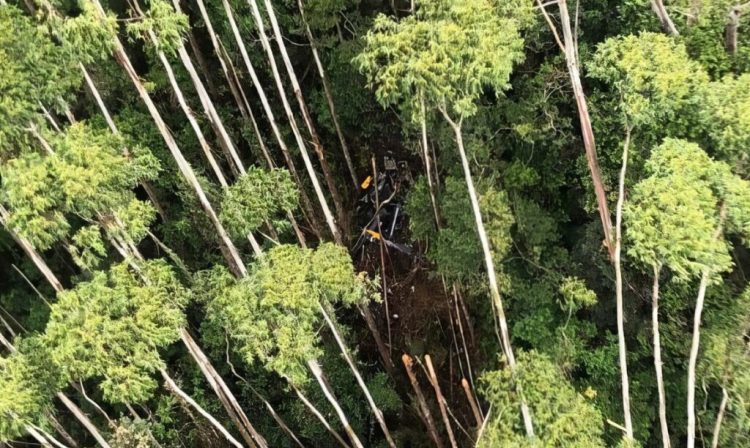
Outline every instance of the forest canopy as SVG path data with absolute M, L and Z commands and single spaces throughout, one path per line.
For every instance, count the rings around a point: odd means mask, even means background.
M 750 3 L 732 0 L 0 0 L 0 447 L 100 448 L 267 447 L 750 447 L 750 164 Z

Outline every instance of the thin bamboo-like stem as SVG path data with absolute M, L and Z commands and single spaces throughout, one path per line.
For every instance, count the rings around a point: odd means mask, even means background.
M 712 439 L 711 448 L 718 448 L 719 444 L 721 427 L 728 402 L 729 398 L 729 395 L 726 388 L 722 386 L 722 398 L 713 431 Z
M 323 373 L 319 364 L 316 360 L 308 360 L 307 364 L 310 370 L 317 381 L 326 398 L 333 407 L 349 438 L 355 448 L 364 448 L 360 440 L 351 426 L 346 415 L 332 391 L 323 376 Z
M 246 268 L 235 246 L 224 228 L 192 168 L 185 158 L 167 127 L 159 112 L 128 57 L 122 44 L 117 36 L 112 36 L 114 48 L 115 59 L 123 68 L 136 89 L 141 99 L 146 106 L 151 116 L 166 144 L 182 175 L 195 192 L 201 206 L 216 230 L 221 244 L 221 249 L 233 272 L 242 275 L 248 274 Z M 106 14 L 99 0 L 91 0 L 100 18 L 105 20 Z
M 404 365 L 412 387 L 415 393 L 416 400 L 420 410 L 422 419 L 428 431 L 428 432 L 436 447 L 442 448 L 443 444 L 440 438 L 434 421 L 420 386 L 413 368 L 413 359 L 407 354 L 402 354 L 402 361 Z
M 627 352 L 624 328 L 623 293 L 623 281 L 621 263 L 622 235 L 622 216 L 625 197 L 625 179 L 627 170 L 628 156 L 631 134 L 631 129 L 628 125 L 626 132 L 626 137 L 623 147 L 622 160 L 618 188 L 618 196 L 616 208 L 616 216 L 614 250 L 614 254 L 612 259 L 616 278 L 616 307 L 617 321 L 619 362 L 621 377 L 622 403 L 626 431 L 625 435 L 627 439 L 633 440 L 634 436 L 630 407 L 629 380 L 627 366 Z
M 332 333 L 337 344 L 340 350 L 355 378 L 360 388 L 364 394 L 371 409 L 386 438 L 388 445 L 392 448 L 396 447 L 395 443 L 392 438 L 387 426 L 382 412 L 378 407 L 373 398 L 356 365 L 352 359 L 344 342 L 336 327 L 336 325 L 326 310 L 324 304 L 319 304 L 319 309 Z
M 431 359 L 430 355 L 425 355 L 425 362 L 427 366 L 430 382 L 434 389 L 444 425 L 448 434 L 452 448 L 457 448 L 456 440 L 450 422 L 446 408 L 445 402 Z
M 282 136 L 269 102 L 264 90 L 250 59 L 248 52 L 236 23 L 231 7 L 227 0 L 222 0 L 222 4 L 226 12 L 228 21 L 243 60 L 262 105 L 268 121 L 288 167 L 292 176 L 295 180 L 300 189 L 303 209 L 307 213 L 309 220 L 314 232 L 318 233 L 317 226 L 314 221 L 314 213 L 310 200 L 304 190 L 303 185 L 293 162 L 287 146 Z M 203 4 L 203 0 L 196 0 L 204 20 L 207 20 L 208 15 Z
M 207 420 L 211 423 L 211 425 L 223 435 L 231 444 L 237 448 L 244 448 L 216 419 L 189 396 L 185 391 L 181 389 L 171 377 L 164 369 L 160 369 L 160 373 L 165 381 L 166 388 L 171 391 L 180 399 L 185 402 L 203 416 Z
M 659 416 L 662 440 L 662 447 L 669 448 L 671 444 L 666 413 L 666 398 L 662 368 L 661 348 L 659 322 L 659 277 L 661 270 L 661 264 L 654 264 L 653 271 L 654 276 L 652 290 L 652 326 L 654 353 L 654 363 L 656 375 L 659 406 Z
M 708 284 L 712 273 L 710 268 L 706 267 L 703 271 L 700 282 L 694 314 L 692 338 L 689 359 L 687 381 L 687 411 L 688 415 L 687 428 L 687 448 L 695 448 L 696 419 L 695 416 L 695 404 L 696 368 L 700 342 L 700 329 L 705 296 Z M 727 213 L 727 209 L 726 204 L 722 204 L 720 209 L 718 226 L 713 236 L 714 240 L 718 240 L 721 236 L 723 232 L 723 228 Z
M 325 153 L 322 142 L 318 134 L 305 100 L 294 69 L 284 43 L 284 39 L 277 20 L 273 5 L 270 0 L 264 0 L 264 4 L 266 9 L 266 13 L 270 20 L 272 31 L 283 62 L 296 99 L 304 121 L 310 135 L 312 145 L 319 161 L 326 183 L 337 213 L 339 224 L 346 223 L 346 213 L 341 196 L 336 185 L 334 177 L 327 159 Z M 254 4 L 257 0 L 248 0 Z M 342 230 L 337 228 L 338 231 Z
M 461 121 L 457 122 L 452 120 L 445 109 L 441 108 L 442 114 L 454 132 L 472 208 L 475 220 L 476 227 L 484 256 L 484 260 L 487 273 L 492 304 L 496 315 L 498 325 L 500 329 L 501 345 L 508 361 L 508 365 L 513 372 L 516 368 L 516 360 L 511 346 L 510 335 L 497 280 L 494 261 L 492 255 L 488 237 L 484 225 L 480 207 L 463 141 Z M 534 438 L 534 431 L 532 417 L 527 403 L 519 386 L 517 388 L 521 401 L 521 412 L 527 437 Z
M 266 52 L 271 70 L 280 99 L 288 121 L 302 158 L 312 185 L 334 241 L 338 244 L 342 244 L 342 238 L 334 217 L 330 209 L 317 177 L 304 141 L 289 103 L 286 94 L 278 68 L 274 54 L 272 50 L 265 31 L 265 27 L 256 0 L 248 0 L 254 20 L 262 45 Z
M 310 43 L 313 56 L 319 76 L 320 76 L 329 109 L 347 166 L 350 175 L 353 183 L 354 191 L 358 190 L 359 184 L 347 142 L 339 121 L 329 83 L 317 47 L 317 42 L 314 37 L 305 16 L 303 0 L 298 0 L 298 5 L 301 17 L 306 34 Z
M 326 429 L 343 448 L 349 448 L 349 446 L 344 440 L 331 426 L 327 419 L 323 415 L 297 387 L 291 386 L 294 388 L 295 392 L 300 399 L 305 405 L 318 419 L 323 425 Z

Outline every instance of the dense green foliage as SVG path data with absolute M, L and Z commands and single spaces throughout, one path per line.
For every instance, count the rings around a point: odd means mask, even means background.
M 348 445 L 367 447 L 633 447 L 691 446 L 750 447 L 750 161 L 750 4 L 728 0 L 638 0 L 537 2 L 532 0 L 253 0 L 192 1 L 0 0 L 0 446 L 34 444 L 125 447 L 237 446 L 283 447 Z M 617 222 L 617 203 L 622 204 L 622 240 L 604 241 L 603 216 Z M 629 387 L 632 441 L 622 400 L 625 381 Z M 621 243 L 621 264 L 611 256 Z

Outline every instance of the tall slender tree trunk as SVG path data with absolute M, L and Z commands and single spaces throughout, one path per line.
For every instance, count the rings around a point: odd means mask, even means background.
M 8 220 L 10 216 L 9 212 L 4 206 L 0 205 L 0 224 L 2 224 L 42 274 L 55 291 L 58 292 L 63 290 L 63 286 L 40 255 L 28 240 L 16 233 L 13 229 L 8 226 Z
M 323 376 L 323 373 L 319 364 L 316 360 L 308 360 L 307 365 L 313 374 L 325 396 L 334 409 L 348 436 L 355 448 L 364 448 L 360 440 L 354 431 L 338 401 Z
M 678 36 L 679 33 L 670 17 L 662 0 L 651 0 L 651 5 L 652 9 L 657 16 L 660 22 L 662 27 L 666 33 L 672 36 Z
M 267 37 L 263 20 L 255 0 L 247 0 L 251 7 L 254 20 L 262 45 L 267 54 L 271 70 L 283 108 L 302 157 L 314 190 L 333 238 L 337 244 L 342 244 L 342 238 L 334 217 L 329 207 L 326 199 L 319 182 L 298 126 L 290 105 L 286 97 L 285 89 L 279 72 L 275 57 Z
M 326 310 L 324 304 L 319 304 L 319 309 L 332 333 L 337 344 L 342 354 L 350 368 L 360 388 L 366 397 L 368 403 L 386 438 L 388 445 L 392 448 L 397 448 L 394 442 L 386 424 L 382 411 L 378 407 L 354 362 L 348 352 L 348 350 L 332 319 Z
M 438 432 L 433 418 L 413 369 L 413 359 L 407 354 L 402 354 L 402 360 L 408 376 L 420 410 L 420 415 L 422 418 L 435 447 L 442 448 L 443 444 Z
M 179 330 L 181 339 L 198 366 L 201 370 L 208 382 L 214 390 L 236 426 L 239 430 L 245 441 L 250 447 L 256 447 L 267 448 L 267 444 L 265 440 L 255 429 L 224 381 L 215 369 L 209 360 L 192 337 L 187 329 L 183 328 Z
M 38 431 L 31 425 L 25 425 L 25 429 L 32 437 L 34 439 L 42 446 L 46 448 L 53 448 L 52 443 L 48 440 Z M 60 445 L 64 447 L 61 443 Z
M 176 96 L 181 109 L 187 118 L 189 123 L 195 134 L 212 171 L 222 187 L 226 188 L 228 184 L 226 176 L 213 155 L 212 150 L 201 129 L 192 111 L 189 107 L 179 86 L 170 63 L 163 52 L 158 51 L 158 56 L 167 74 L 171 86 Z M 155 45 L 157 44 L 153 31 L 149 33 Z
M 275 164 L 262 137 L 259 127 L 245 95 L 233 64 L 228 58 L 218 37 L 214 31 L 212 23 L 208 15 L 202 0 L 197 1 L 201 15 L 206 26 L 215 54 L 219 61 L 224 75 L 233 97 L 244 120 L 250 122 L 257 140 L 260 149 L 269 169 L 275 168 Z M 291 212 L 287 212 L 287 215 L 298 239 L 304 246 L 305 239 L 296 220 Z M 293 164 L 288 164 L 292 175 L 299 185 L 302 198 L 303 207 L 310 202 L 300 182 L 295 168 Z M 317 229 L 313 229 L 316 234 Z
M 287 51 L 283 36 L 278 23 L 273 6 L 270 0 L 264 0 L 266 11 L 269 18 L 276 43 L 280 53 L 289 79 L 292 85 L 293 93 L 296 98 L 306 126 L 312 140 L 311 142 L 320 163 L 329 192 L 333 200 L 337 214 L 339 224 L 343 225 L 347 222 L 345 209 L 332 172 L 325 155 L 325 151 L 321 140 L 315 126 L 305 100 L 297 77 Z M 247 0 L 254 4 L 258 2 L 255 0 Z M 342 231 L 338 227 L 337 231 Z
M 652 326 L 654 353 L 654 363 L 656 375 L 659 405 L 659 416 L 662 440 L 662 446 L 665 448 L 670 448 L 671 444 L 666 413 L 666 398 L 663 378 L 660 336 L 659 325 L 659 277 L 661 270 L 661 264 L 655 264 L 653 267 L 653 273 L 654 277 L 652 291 Z
M 305 31 L 311 46 L 311 49 L 318 73 L 320 77 L 331 116 L 342 150 L 353 184 L 355 191 L 359 188 L 359 183 L 346 139 L 339 121 L 329 83 L 317 47 L 317 42 L 313 35 L 305 16 L 303 1 L 298 0 L 298 6 Z
M 110 448 L 110 446 L 98 429 L 83 411 L 71 400 L 67 396 L 61 392 L 57 392 L 56 396 L 94 438 L 102 448 Z
M 226 438 L 229 443 L 237 448 L 244 448 L 214 417 L 203 408 L 184 391 L 176 383 L 164 369 L 160 369 L 160 373 L 165 381 L 165 386 L 172 392 L 182 401 L 188 404 L 210 422 L 212 426 L 222 434 Z
M 243 275 L 247 274 L 246 268 L 234 244 L 229 237 L 207 197 L 194 172 L 177 145 L 146 89 L 132 65 L 117 35 L 112 37 L 114 42 L 114 52 L 115 58 L 125 71 L 137 90 L 139 95 L 146 106 L 176 163 L 186 181 L 194 190 L 202 207 L 216 230 L 219 238 L 222 251 L 233 272 Z M 105 19 L 106 14 L 99 0 L 92 1 L 98 12 L 101 19 Z
M 435 186 L 432 179 L 432 170 L 431 166 L 427 135 L 426 114 L 424 99 L 420 91 L 420 123 L 423 154 L 429 192 L 437 230 L 441 228 L 441 221 Z
M 614 254 L 612 246 L 611 230 L 612 226 L 608 207 L 606 194 L 598 163 L 594 135 L 586 100 L 581 81 L 574 37 L 572 33 L 566 0 L 559 0 L 560 19 L 564 40 L 564 53 L 578 110 L 584 146 L 588 165 L 594 187 L 596 199 L 604 236 L 604 244 L 608 251 L 611 260 Z
M 690 448 L 695 448 L 695 435 L 696 431 L 695 404 L 696 369 L 700 340 L 700 328 L 706 290 L 712 273 L 710 268 L 706 267 L 702 274 L 699 286 L 694 315 L 692 339 L 689 360 L 687 380 L 687 447 Z M 714 240 L 719 240 L 723 231 L 723 226 L 727 211 L 725 203 L 721 205 L 719 223 L 714 234 Z
M 466 183 L 475 220 L 476 227 L 482 249 L 489 282 L 490 293 L 493 306 L 500 329 L 501 337 L 501 344 L 508 361 L 511 371 L 515 371 L 516 363 L 510 340 L 510 336 L 497 281 L 494 263 L 486 231 L 484 226 L 477 193 L 476 192 L 464 146 L 462 135 L 461 122 L 456 123 L 449 116 L 445 110 L 441 110 L 446 120 L 450 125 L 454 132 L 461 160 Z M 528 437 L 534 437 L 534 432 L 531 414 L 527 403 L 521 391 L 518 392 L 521 398 L 521 409 L 525 430 Z
M 283 139 L 266 95 L 255 70 L 252 64 L 236 23 L 231 7 L 227 0 L 222 0 L 222 4 L 226 12 L 229 24 L 234 36 L 249 75 L 255 88 L 274 135 L 278 143 L 291 174 L 297 183 L 300 189 L 303 209 L 306 211 L 311 225 L 315 233 L 319 233 L 318 227 L 315 221 L 315 214 L 310 200 L 306 193 L 303 185 L 293 162 L 287 146 Z M 208 21 L 208 15 L 203 4 L 203 0 L 196 0 L 203 16 L 204 20 Z
M 203 75 L 205 82 L 205 84 L 212 97 L 219 98 L 219 93 L 214 82 L 212 77 L 210 76 L 211 70 L 207 62 L 203 52 L 191 28 L 189 28 L 187 32 L 188 43 L 192 52 L 196 59 Z M 173 5 L 178 13 L 180 10 L 179 3 L 174 1 Z
M 292 386 L 296 393 L 298 397 L 305 405 L 316 417 L 326 429 L 343 448 L 349 448 L 349 446 L 344 440 L 332 427 L 328 421 L 323 415 L 297 387 Z
M 722 399 L 721 401 L 713 431 L 712 439 L 711 448 L 718 448 L 719 444 L 721 427 L 728 402 L 729 396 L 726 388 L 722 386 Z
M 618 198 L 616 208 L 615 242 L 613 262 L 616 280 L 616 298 L 617 320 L 618 340 L 619 362 L 621 377 L 622 401 L 626 433 L 626 438 L 630 440 L 634 438 L 630 406 L 629 381 L 627 367 L 627 352 L 624 328 L 623 293 L 623 283 L 621 263 L 622 219 L 625 191 L 625 178 L 627 170 L 628 153 L 632 128 L 628 127 L 623 147 L 622 162 L 619 179 Z
M 104 117 L 107 124 L 111 131 L 115 135 L 120 135 L 119 130 L 113 120 L 94 82 L 84 65 L 79 62 L 79 67 L 83 74 L 87 87 L 94 98 L 100 111 Z M 161 217 L 165 223 L 167 219 L 165 210 L 151 184 L 147 181 L 143 180 L 140 184 L 153 204 L 157 212 Z M 129 150 L 124 147 L 124 152 L 127 158 L 129 155 Z
M 725 28 L 725 47 L 727 52 L 732 56 L 736 56 L 738 49 L 738 33 L 740 17 L 746 12 L 750 11 L 750 2 L 739 4 L 731 7 L 727 15 L 727 22 Z
M 433 364 L 429 355 L 425 355 L 424 359 L 427 366 L 430 383 L 431 383 L 433 387 L 446 431 L 448 434 L 450 443 L 452 448 L 457 448 L 457 445 L 454 433 L 451 426 L 444 397 L 443 396 Z

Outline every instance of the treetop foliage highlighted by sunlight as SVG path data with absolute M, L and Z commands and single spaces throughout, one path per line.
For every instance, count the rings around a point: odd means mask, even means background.
M 475 101 L 487 87 L 493 88 L 498 95 L 509 87 L 508 81 L 514 65 L 523 59 L 522 44 L 519 29 L 526 22 L 529 11 L 527 7 L 516 9 L 488 0 L 447 2 L 423 1 L 418 13 L 397 22 L 383 15 L 376 18 L 372 29 L 365 38 L 366 48 L 355 60 L 375 88 L 376 97 L 381 104 L 403 104 L 416 111 L 422 98 L 432 104 L 448 109 L 459 117 L 470 116 L 476 113 Z
M 184 309 L 190 298 L 190 292 L 182 286 L 169 266 L 161 261 L 155 260 L 142 264 L 136 273 L 125 263 L 114 266 L 109 272 L 97 272 L 90 281 L 81 283 L 74 289 L 61 293 L 51 310 L 50 319 L 44 335 L 45 341 L 52 349 L 52 361 L 67 377 L 74 381 L 97 378 L 104 397 L 111 402 L 141 402 L 152 395 L 157 384 L 152 374 L 165 366 L 158 351 L 179 339 L 178 331 L 185 323 Z
M 745 0 L 125 0 L 0 0 L 0 446 L 135 448 L 242 447 L 460 448 L 495 447 L 750 448 L 750 4 Z

